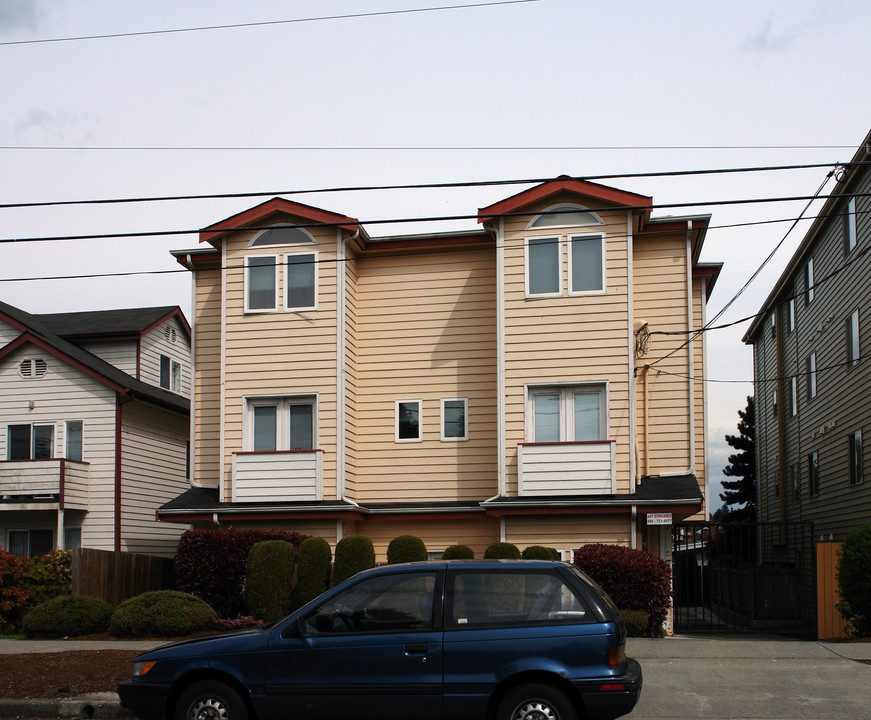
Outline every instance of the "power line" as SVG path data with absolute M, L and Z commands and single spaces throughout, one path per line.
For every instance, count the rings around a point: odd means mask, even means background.
M 276 226 L 221 227 L 112 233 L 31 237 L 27 238 L 0 238 L 0 244 L 81 240 L 152 237 L 198 234 L 206 231 L 212 233 L 236 233 L 269 229 Z M 624 211 L 637 211 L 759 204 L 766 204 L 814 200 L 840 196 L 811 196 L 796 196 L 768 197 L 726 200 L 667 203 L 619 207 Z M 360 220 L 355 219 L 352 224 L 359 226 L 423 223 L 433 223 L 466 220 L 479 220 L 479 213 L 467 214 Z M 347 219 L 333 222 L 281 223 L 281 227 L 307 229 L 346 226 L 350 223 Z M 509 218 L 548 214 L 544 212 L 523 211 L 494 213 L 493 217 Z M 614 207 L 602 206 L 603 207 L 584 208 L 586 212 L 596 213 L 612 211 Z M 866 193 L 852 193 L 851 197 L 870 197 L 871 192 Z
M 0 46 L 24 45 L 135 37 L 247 28 L 350 19 L 390 16 L 451 10 L 499 6 L 537 2 L 542 0 L 498 0 L 493 2 L 438 6 L 410 9 L 322 16 L 317 16 L 280 20 L 191 27 L 160 30 L 50 38 L 0 42 Z
M 0 145 L 0 150 L 55 151 L 122 151 L 126 152 L 153 151 L 159 152 L 238 151 L 250 152 L 261 151 L 277 152 L 282 151 L 307 152 L 390 151 L 400 152 L 421 151 L 459 151 L 463 152 L 480 151 L 488 152 L 495 151 L 647 151 L 695 151 L 699 150 L 726 151 L 740 150 L 761 151 L 828 150 L 854 150 L 856 145 L 822 144 L 800 145 L 642 145 L 638 146 L 618 145 L 500 145 L 482 146 L 444 145 L 440 146 L 366 145 L 341 146 L 337 145 L 263 146 L 125 146 L 121 145 L 87 146 L 55 145 Z M 534 0 L 514 0 L 518 1 L 538 1 Z
M 74 205 L 94 205 L 216 199 L 232 199 L 313 194 L 325 194 L 370 191 L 385 191 L 419 189 L 447 189 L 481 187 L 491 187 L 527 184 L 533 185 L 553 181 L 554 177 L 499 180 L 466 181 L 431 183 L 417 183 L 382 185 L 338 186 L 318 188 L 227 193 L 216 193 L 163 196 L 153 196 L 12 203 L 0 203 L 0 209 L 42 207 Z M 587 182 L 606 180 L 710 175 L 723 174 L 763 172 L 871 165 L 871 162 L 841 163 L 821 163 L 760 166 L 624 173 L 577 176 L 566 176 L 562 179 Z

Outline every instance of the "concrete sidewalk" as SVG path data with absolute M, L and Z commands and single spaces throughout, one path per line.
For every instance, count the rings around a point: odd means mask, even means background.
M 867 720 L 871 701 L 871 642 L 854 643 L 807 641 L 757 636 L 678 636 L 656 640 L 629 638 L 626 653 L 641 662 L 645 678 L 641 699 L 630 720 L 702 718 L 709 720 L 740 718 L 813 718 Z M 120 705 L 116 693 L 102 693 L 74 698 L 0 699 L 0 718 L 132 718 Z M 0 654 L 117 649 L 145 651 L 166 643 L 160 640 L 110 641 L 59 640 L 0 640 Z

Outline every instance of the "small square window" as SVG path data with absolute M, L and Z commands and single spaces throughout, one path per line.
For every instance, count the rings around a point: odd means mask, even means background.
M 444 441 L 463 441 L 468 439 L 468 400 L 465 398 L 443 398 L 441 402 L 442 428 L 442 435 L 441 439 Z
M 421 417 L 421 400 L 397 400 L 395 404 L 395 436 L 396 442 L 418 442 L 422 440 Z

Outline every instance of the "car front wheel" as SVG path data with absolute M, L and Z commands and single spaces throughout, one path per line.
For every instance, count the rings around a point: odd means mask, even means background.
M 497 715 L 498 720 L 577 720 L 577 712 L 564 693 L 552 686 L 545 684 L 530 684 L 519 686 L 508 692 L 500 703 Z
M 248 720 L 249 714 L 243 700 L 237 692 L 230 687 L 218 681 L 201 681 L 192 684 L 182 692 L 176 705 L 174 716 L 174 720 Z

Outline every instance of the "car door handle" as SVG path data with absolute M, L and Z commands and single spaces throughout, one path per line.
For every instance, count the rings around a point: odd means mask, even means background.
M 405 652 L 408 654 L 422 654 L 426 653 L 427 649 L 427 643 L 421 643 L 417 644 L 405 644 Z

